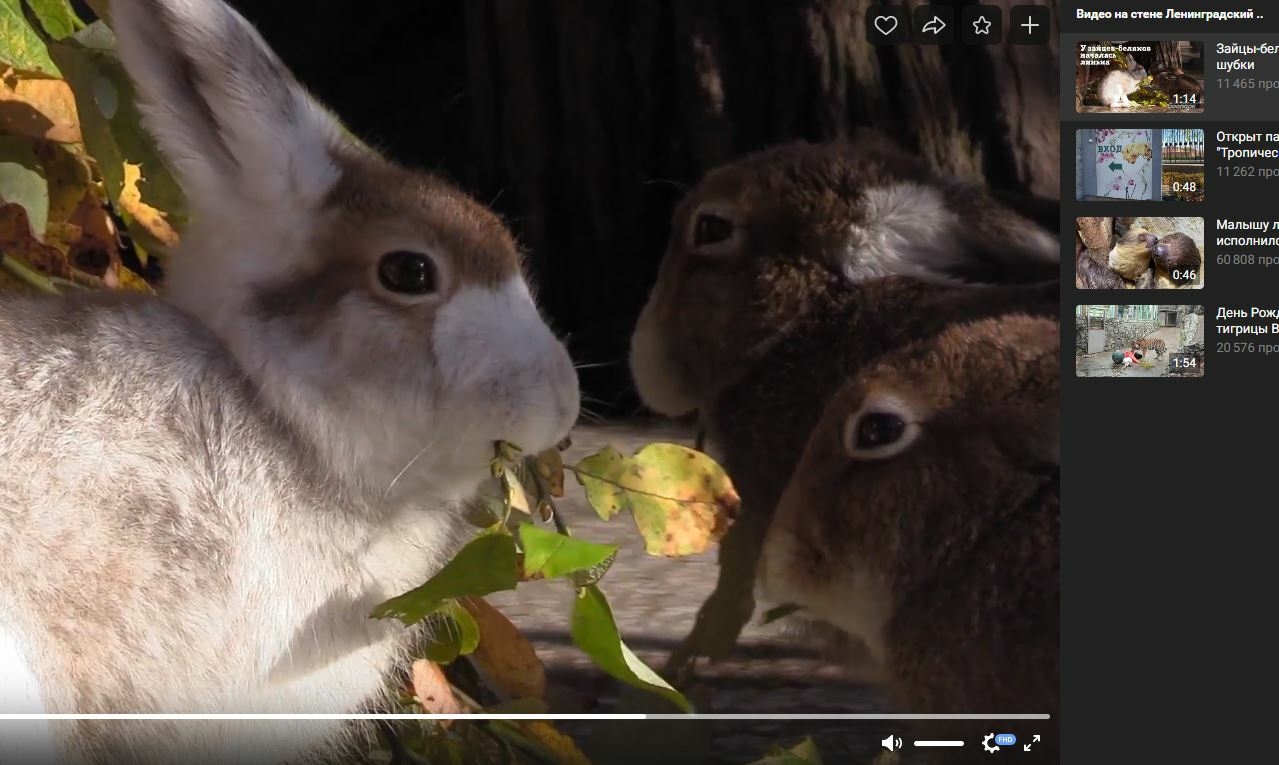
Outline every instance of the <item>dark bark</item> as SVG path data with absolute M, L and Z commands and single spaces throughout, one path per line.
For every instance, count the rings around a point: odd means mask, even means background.
M 623 414 L 635 407 L 624 362 L 631 325 L 647 294 L 665 245 L 669 214 L 678 199 L 706 170 L 747 152 L 783 141 L 839 139 L 858 126 L 877 126 L 911 146 L 940 169 L 1055 200 L 1058 195 L 1057 46 L 870 46 L 863 35 L 867 0 L 439 0 L 426 3 L 313 3 L 305 14 L 266 0 L 236 1 L 299 76 L 353 128 L 397 158 L 441 171 L 505 215 L 525 247 L 542 302 L 557 330 L 571 333 L 571 348 L 579 361 L 611 365 L 582 371 L 586 392 Z
M 1148 62 L 1143 62 L 1148 70 L 1162 66 L 1174 70 L 1180 70 L 1182 66 L 1182 59 L 1179 41 L 1166 41 L 1155 45 Z

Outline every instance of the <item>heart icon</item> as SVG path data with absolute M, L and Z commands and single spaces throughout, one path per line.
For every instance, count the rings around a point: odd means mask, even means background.
M 884 36 L 890 35 L 898 27 L 898 18 L 893 15 L 882 15 L 876 17 L 873 22 L 874 27 Z

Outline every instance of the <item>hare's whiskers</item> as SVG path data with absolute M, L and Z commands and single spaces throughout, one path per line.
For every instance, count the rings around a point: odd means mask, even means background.
M 578 370 L 598 368 L 604 367 L 617 366 L 625 362 L 621 360 L 615 360 L 613 361 L 580 363 L 574 363 L 574 369 Z
M 654 178 L 640 182 L 642 186 L 660 185 L 664 185 L 672 187 L 684 192 L 690 191 L 692 187 L 685 183 L 672 179 L 658 178 Z
M 418 459 L 420 459 L 434 443 L 435 439 L 433 436 L 424 447 L 413 456 L 396 475 L 388 485 L 383 493 L 383 499 L 389 497 L 390 493 L 396 484 Z

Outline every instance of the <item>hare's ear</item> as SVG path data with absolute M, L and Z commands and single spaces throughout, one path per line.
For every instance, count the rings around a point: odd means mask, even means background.
M 110 7 L 121 59 L 138 87 L 144 120 L 177 172 L 197 215 L 234 215 L 250 204 L 259 212 L 317 202 L 339 175 L 330 151 L 343 140 L 339 123 L 310 97 L 249 23 L 221 0 L 112 0 Z
M 954 191 L 951 201 L 960 224 L 956 230 L 955 250 L 964 255 L 950 273 L 961 280 L 981 283 L 1036 282 L 1059 277 L 1060 241 L 1052 231 L 1059 225 L 1053 222 L 1051 230 L 1036 222 L 1045 219 L 1039 212 L 1039 200 L 1008 194 L 996 195 L 961 186 Z M 1054 208 L 1051 216 L 1055 219 L 1058 214 Z
M 898 274 L 941 283 L 977 283 L 1038 282 L 1057 277 L 1059 271 L 1060 243 L 1050 232 L 992 199 L 984 190 L 959 182 L 940 185 L 900 182 L 862 191 L 863 222 L 853 227 L 851 245 L 841 265 L 845 276 L 854 282 L 889 274 Z

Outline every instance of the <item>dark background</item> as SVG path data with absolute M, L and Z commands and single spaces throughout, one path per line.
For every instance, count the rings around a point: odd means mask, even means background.
M 839 139 L 856 126 L 878 126 L 950 172 L 987 178 L 993 186 L 1058 198 L 1057 46 L 870 46 L 864 35 L 865 0 L 437 0 L 411 2 L 329 1 L 304 5 L 266 0 L 233 0 L 305 84 L 358 134 L 397 160 L 444 173 L 505 217 L 523 245 L 544 311 L 579 363 L 587 409 L 606 415 L 628 415 L 638 410 L 625 362 L 630 331 L 651 286 L 666 242 L 670 212 L 687 187 L 713 166 L 781 141 Z

